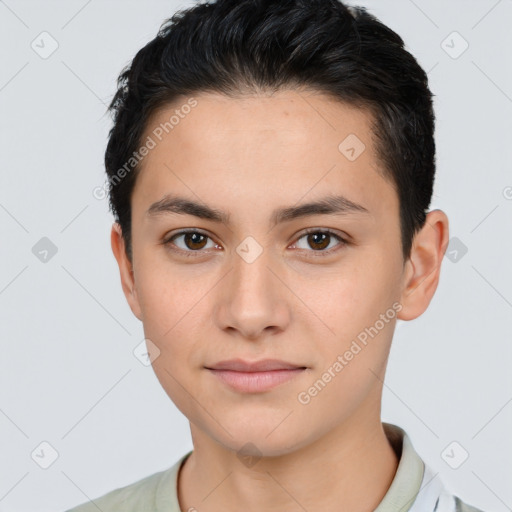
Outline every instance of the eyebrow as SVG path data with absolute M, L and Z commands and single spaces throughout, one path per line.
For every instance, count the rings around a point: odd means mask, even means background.
M 361 205 L 356 203 L 341 195 L 328 196 L 315 201 L 297 206 L 286 207 L 277 209 L 272 213 L 270 223 L 273 225 L 303 217 L 321 214 L 343 215 L 352 214 L 362 214 L 371 216 L 370 210 Z M 229 224 L 230 216 L 227 212 L 194 201 L 184 197 L 168 194 L 158 201 L 152 204 L 148 209 L 146 213 L 147 217 L 154 217 L 170 213 L 195 216 L 199 218 L 221 223 Z

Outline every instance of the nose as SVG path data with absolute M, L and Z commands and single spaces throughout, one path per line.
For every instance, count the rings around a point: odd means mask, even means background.
M 278 271 L 278 264 L 273 264 L 265 249 L 254 261 L 247 261 L 237 253 L 233 254 L 233 267 L 226 277 L 219 294 L 214 316 L 217 324 L 222 330 L 238 333 L 240 337 L 251 340 L 257 340 L 268 335 L 284 331 L 290 322 L 289 291 L 281 280 L 286 281 L 286 277 L 282 274 L 284 270 Z

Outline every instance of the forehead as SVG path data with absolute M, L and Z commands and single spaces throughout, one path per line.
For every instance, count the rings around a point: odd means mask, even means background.
M 334 99 L 321 93 L 292 90 L 281 90 L 271 94 L 253 94 L 234 98 L 215 93 L 202 93 L 194 95 L 195 107 L 189 107 L 191 98 L 181 97 L 169 105 L 156 111 L 147 123 L 144 137 L 153 135 L 159 142 L 165 141 L 194 146 L 199 156 L 215 147 L 215 155 L 224 152 L 236 156 L 234 149 L 240 149 L 239 143 L 247 144 L 252 141 L 251 148 L 255 152 L 259 141 L 265 141 L 268 145 L 260 148 L 262 152 L 270 153 L 275 147 L 286 148 L 294 148 L 298 153 L 302 150 L 312 151 L 312 141 L 321 149 L 328 149 L 337 156 L 339 151 L 338 145 L 348 134 L 357 135 L 366 146 L 365 151 L 373 153 L 370 126 L 372 118 L 369 112 Z M 303 144 L 308 144 L 308 148 L 303 148 Z
M 308 194 L 308 200 L 336 189 L 356 202 L 367 204 L 376 211 L 385 208 L 396 210 L 396 199 L 392 185 L 383 176 L 372 139 L 371 116 L 368 112 L 316 92 L 281 90 L 271 95 L 265 94 L 233 98 L 214 93 L 201 93 L 193 96 L 194 104 L 185 96 L 156 112 L 147 124 L 142 140 L 153 139 L 154 146 L 142 160 L 136 188 L 141 192 L 147 202 L 159 200 L 164 194 L 177 189 L 201 197 L 211 197 L 214 190 L 219 200 L 211 199 L 216 204 L 224 204 L 233 193 L 244 195 L 248 201 L 295 203 Z

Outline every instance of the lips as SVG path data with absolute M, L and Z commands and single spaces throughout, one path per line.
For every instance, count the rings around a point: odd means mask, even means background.
M 308 367 L 301 366 L 291 363 L 279 360 L 269 359 L 252 362 L 245 361 L 240 359 L 234 359 L 236 360 L 222 361 L 210 367 L 205 367 L 218 379 L 232 390 L 243 393 L 259 393 L 268 391 L 295 378 L 298 375 L 303 373 Z
M 222 361 L 206 368 L 213 370 L 226 370 L 242 372 L 262 372 L 278 370 L 289 370 L 304 369 L 307 367 L 275 359 L 268 359 L 252 362 L 245 361 L 241 359 L 235 359 L 231 360 Z

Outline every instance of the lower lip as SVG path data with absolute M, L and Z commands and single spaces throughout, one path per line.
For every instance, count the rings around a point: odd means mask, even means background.
M 229 386 L 240 392 L 261 392 L 269 390 L 279 385 L 292 379 L 305 370 L 305 368 L 299 368 L 290 370 L 278 370 L 254 372 L 245 372 L 226 370 L 217 370 L 209 369 L 212 373 Z

